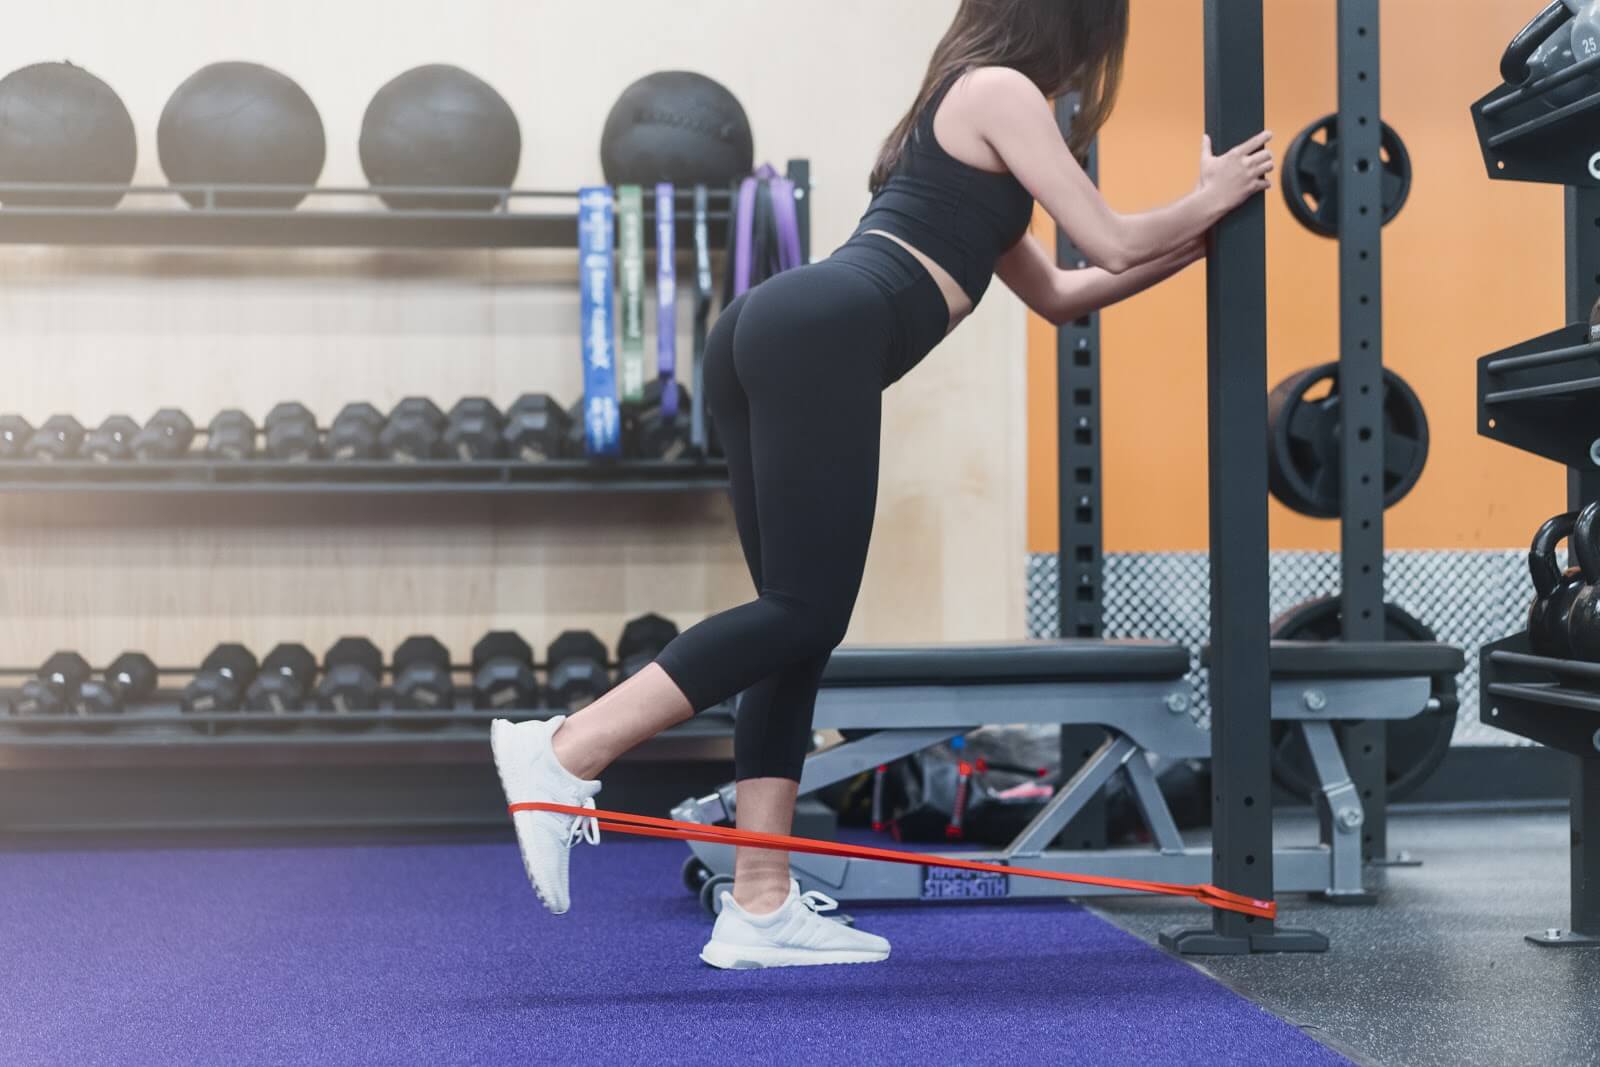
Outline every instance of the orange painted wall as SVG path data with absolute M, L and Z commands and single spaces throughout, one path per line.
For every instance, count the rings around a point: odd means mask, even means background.
M 1468 108 L 1496 83 L 1499 52 L 1537 7 L 1531 0 L 1405 0 L 1382 7 L 1383 113 L 1410 149 L 1415 175 L 1409 203 L 1384 232 L 1385 360 L 1419 392 L 1428 412 L 1433 446 L 1423 478 L 1412 494 L 1386 514 L 1387 543 L 1394 548 L 1502 548 L 1526 544 L 1535 526 L 1563 504 L 1563 474 L 1556 466 L 1479 437 L 1475 433 L 1475 358 L 1564 323 L 1561 191 L 1554 187 L 1491 182 L 1485 176 Z M 1207 544 L 1204 267 L 1200 267 L 1103 315 L 1104 538 L 1108 551 L 1203 550 Z M 1101 138 L 1101 181 L 1117 209 L 1134 212 L 1177 197 L 1192 186 L 1203 119 L 1201 4 L 1135 3 L 1127 71 L 1119 106 Z M 1269 384 L 1304 366 L 1337 357 L 1337 244 L 1310 234 L 1291 219 L 1276 187 L 1268 196 Z M 1266 6 L 1266 117 L 1280 151 L 1299 129 L 1336 106 L 1335 5 L 1324 0 L 1272 0 Z M 1029 333 L 1029 550 L 1057 548 L 1053 330 L 1035 318 Z M 1272 502 L 1271 543 L 1281 549 L 1337 547 L 1337 524 L 1297 515 Z M 1035 232 L 1051 235 L 1049 219 L 1040 217 Z

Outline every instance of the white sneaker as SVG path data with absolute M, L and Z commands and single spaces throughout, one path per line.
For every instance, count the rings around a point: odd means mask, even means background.
M 722 892 L 722 906 L 710 940 L 702 950 L 700 958 L 712 966 L 725 969 L 756 969 L 773 967 L 880 962 L 890 955 L 890 943 L 882 937 L 862 932 L 820 913 L 837 909 L 837 902 L 816 891 L 800 894 L 798 883 L 792 880 L 788 898 L 778 910 L 766 915 L 751 915 L 735 902 L 730 892 Z
M 600 791 L 600 782 L 580 779 L 561 766 L 554 753 L 551 740 L 566 716 L 513 724 L 506 720 L 493 720 L 489 739 L 501 782 L 509 804 L 536 802 L 595 808 L 594 796 Z M 570 849 L 580 840 L 599 844 L 599 820 L 548 812 L 519 811 L 512 816 L 526 872 L 540 900 L 554 914 L 564 914 L 570 907 L 569 880 Z

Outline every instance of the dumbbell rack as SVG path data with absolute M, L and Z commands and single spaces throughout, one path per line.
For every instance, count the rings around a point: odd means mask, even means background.
M 1600 289 L 1600 145 L 1588 133 L 1600 104 L 1600 91 L 1553 110 L 1537 99 L 1545 92 L 1600 70 L 1600 57 L 1520 88 L 1503 85 L 1476 103 L 1472 110 L 1489 178 L 1565 185 L 1566 327 L 1478 359 L 1478 433 L 1567 467 L 1567 508 L 1575 511 L 1600 498 L 1600 424 L 1592 417 L 1594 395 L 1600 388 L 1600 344 L 1587 323 Z M 1547 947 L 1600 947 L 1600 664 L 1532 655 L 1526 631 L 1482 646 L 1479 705 L 1487 723 L 1572 755 L 1571 820 L 1571 917 L 1569 930 L 1550 929 L 1527 940 Z

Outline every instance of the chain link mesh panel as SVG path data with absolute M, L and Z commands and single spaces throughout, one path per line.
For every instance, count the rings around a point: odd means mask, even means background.
M 1487 551 L 1393 551 L 1385 559 L 1386 598 L 1430 627 L 1440 641 L 1465 649 L 1467 665 L 1459 679 L 1460 705 L 1455 745 L 1527 745 L 1525 740 L 1485 725 L 1478 721 L 1478 647 L 1523 629 L 1531 596 L 1525 552 L 1517 550 Z M 1196 714 L 1203 721 L 1210 719 L 1205 671 L 1198 666 L 1199 650 L 1209 636 L 1208 557 L 1202 553 L 1130 553 L 1108 555 L 1105 560 L 1104 615 L 1106 637 L 1144 637 L 1174 641 L 1190 648 Z M 1336 552 L 1274 552 L 1269 560 L 1270 610 L 1274 617 L 1308 599 L 1335 594 L 1339 585 L 1339 559 Z M 1053 554 L 1032 554 L 1026 564 L 1028 631 L 1034 637 L 1056 636 L 1059 629 L 1057 599 L 1058 561 Z

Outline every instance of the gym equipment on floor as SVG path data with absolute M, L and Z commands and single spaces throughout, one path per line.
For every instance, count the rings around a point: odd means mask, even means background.
M 255 656 L 246 646 L 235 643 L 224 643 L 216 646 L 203 660 L 200 669 L 182 691 L 182 706 L 184 711 L 196 714 L 241 711 L 245 692 L 260 668 Z
M 607 651 L 603 642 L 592 632 L 569 630 L 560 634 L 550 645 L 547 652 L 548 674 L 548 692 L 554 707 L 577 711 L 591 703 L 611 687 L 611 677 L 607 665 Z
M 384 416 L 369 402 L 354 402 L 344 406 L 331 424 L 327 437 L 327 452 L 332 459 L 342 461 L 378 459 L 381 455 L 380 435 L 385 423 Z
M 86 437 L 82 451 L 87 458 L 100 462 L 126 461 L 133 458 L 133 443 L 140 431 L 139 425 L 126 415 L 113 415 L 106 419 Z
M 244 710 L 282 715 L 307 711 L 317 673 L 316 658 L 306 646 L 296 643 L 281 643 L 272 649 L 262 661 L 259 672 L 246 690 L 244 701 Z
M 12 713 L 19 716 L 57 716 L 65 714 L 79 695 L 81 686 L 90 678 L 92 670 L 80 654 L 70 651 L 61 651 L 52 655 L 40 668 L 35 678 L 25 681 L 12 705 Z
M 79 715 L 107 715 L 122 712 L 131 704 L 149 699 L 155 692 L 159 674 L 154 663 L 147 655 L 137 652 L 123 652 L 105 670 L 101 680 L 89 678 L 82 681 L 71 703 L 73 713 Z
M 511 631 L 495 631 L 487 634 L 477 642 L 472 651 L 472 665 L 475 706 L 487 710 L 530 709 L 539 706 L 539 686 L 534 671 L 532 648 L 519 634 Z
M 249 416 L 239 409 L 227 409 L 217 414 L 208 425 L 205 452 L 209 459 L 231 462 L 237 462 L 255 458 L 257 441 L 257 428 Z
M 521 395 L 506 412 L 503 435 L 510 457 L 526 462 L 535 463 L 559 459 L 568 453 L 567 441 L 572 429 L 572 419 L 552 396 L 542 393 Z
M 323 675 L 316 688 L 317 706 L 323 710 L 341 715 L 377 711 L 379 707 L 380 681 L 383 668 L 382 654 L 375 644 L 365 637 L 350 636 L 338 639 L 325 653 L 323 661 Z M 372 725 L 362 721 L 356 728 Z
M 25 455 L 27 445 L 33 434 L 33 428 L 21 415 L 7 414 L 0 417 L 0 459 L 17 459 Z
M 486 397 L 469 397 L 458 401 L 451 409 L 443 438 L 446 454 L 462 462 L 502 458 L 505 453 L 502 438 L 504 419 L 497 407 Z
M 1147 641 L 1051 640 L 1019 644 L 841 648 L 829 661 L 816 704 L 815 729 L 848 731 L 848 739 L 807 756 L 798 790 L 801 797 L 990 723 L 1086 725 L 1105 730 L 1106 741 L 1006 847 L 992 852 L 961 852 L 962 859 L 1113 878 L 1196 884 L 1212 878 L 1212 851 L 1184 844 L 1149 758 L 1204 758 L 1212 748 L 1208 731 L 1190 715 L 1189 654 L 1182 645 Z M 1272 643 L 1271 718 L 1301 725 L 1313 754 L 1319 801 L 1332 815 L 1317 846 L 1274 848 L 1272 860 L 1276 892 L 1317 893 L 1340 903 L 1369 900 L 1362 883 L 1362 798 L 1351 783 L 1332 725 L 1341 719 L 1396 720 L 1417 716 L 1429 706 L 1434 675 L 1458 672 L 1464 659 L 1458 648 L 1419 642 Z M 843 901 L 1075 896 L 1108 892 L 1105 887 L 1044 883 L 997 873 L 976 877 L 949 874 L 937 867 L 903 868 L 854 860 L 796 855 L 790 860 L 802 891 L 820 890 Z M 1085 851 L 1052 847 L 1060 832 L 1116 775 L 1122 778 L 1149 832 L 1150 846 Z M 708 796 L 688 800 L 673 809 L 673 819 L 711 825 L 736 818 L 736 790 L 731 782 Z M 733 848 L 699 841 L 690 848 L 712 878 L 732 875 Z
M 1547 520 L 1536 532 L 1531 545 L 1528 560 L 1535 596 L 1529 607 L 1527 629 L 1530 645 L 1537 655 L 1565 658 L 1571 657 L 1571 643 L 1568 630 L 1568 620 L 1574 600 L 1588 584 L 1581 569 L 1576 565 L 1561 569 L 1556 557 L 1556 548 L 1563 539 L 1570 543 L 1578 515 L 1574 512 L 1567 512 Z
M 1283 380 L 1268 396 L 1269 440 L 1269 489 L 1279 501 L 1296 512 L 1317 518 L 1336 518 L 1340 515 L 1342 398 L 1339 362 L 1329 362 L 1303 370 Z M 1425 410 L 1415 392 L 1394 371 L 1385 369 L 1382 411 L 1384 508 L 1393 506 L 1415 487 L 1425 467 L 1430 440 Z
M 133 441 L 133 452 L 136 459 L 143 461 L 159 461 L 175 459 L 186 456 L 192 444 L 195 433 L 194 424 L 183 411 L 175 408 L 162 408 L 150 419 Z
M 312 99 L 291 78 L 257 63 L 230 61 L 205 65 L 177 87 L 162 112 L 156 133 L 160 164 L 169 181 L 176 184 L 313 186 L 321 174 L 326 154 L 326 140 L 322 122 Z M 192 207 L 294 208 L 304 197 L 306 192 L 216 191 L 210 204 L 206 192 L 186 189 L 180 193 Z
M 44 62 L 20 68 L 0 79 L 0 183 L 61 183 L 127 185 L 132 179 L 136 165 L 137 149 L 134 125 L 125 104 L 103 80 L 69 62 Z M 119 203 L 124 194 L 118 190 L 60 192 L 41 190 L 0 194 L 4 206 L 63 206 L 109 208 Z
M 1283 159 L 1282 195 L 1293 217 L 1313 233 L 1328 237 L 1337 236 L 1339 224 L 1339 114 L 1331 113 L 1320 118 L 1301 131 L 1288 146 Z M 1412 179 L 1412 166 L 1408 151 L 1400 137 L 1387 123 L 1382 123 L 1378 164 L 1381 174 L 1382 222 L 1387 224 L 1398 214 L 1408 198 Z
M 83 427 L 70 415 L 54 415 L 44 422 L 31 436 L 26 447 L 27 456 L 36 460 L 49 461 L 59 461 L 73 459 L 78 456 L 85 434 Z
M 432 400 L 422 397 L 409 397 L 397 404 L 380 432 L 379 448 L 390 458 L 398 461 L 411 462 L 448 458 L 444 438 L 447 422 L 443 413 Z
M 315 417 L 303 404 L 296 402 L 285 402 L 275 405 L 265 419 L 265 451 L 271 458 L 282 461 L 305 461 L 319 457 L 321 450 L 321 440 Z
M 374 186 L 421 186 L 508 189 L 516 179 L 522 148 L 519 123 L 509 104 L 491 85 L 465 70 L 447 64 L 428 64 L 401 73 L 379 89 L 365 111 L 358 143 L 363 172 Z M 468 195 L 379 192 L 384 203 L 396 210 L 486 211 L 497 206 L 495 195 Z
M 455 694 L 449 652 L 437 638 L 425 634 L 406 638 L 396 649 L 392 659 L 395 705 L 401 711 L 426 712 L 448 711 L 454 707 Z
M 648 184 L 665 181 L 680 185 L 704 184 L 713 187 L 724 187 L 753 169 L 753 140 L 749 119 L 737 98 L 725 87 L 709 77 L 690 71 L 661 71 L 644 76 L 627 87 L 610 110 L 602 133 L 600 153 L 603 172 L 609 185 Z
M 627 680 L 654 661 L 660 653 L 679 633 L 678 627 L 672 621 L 654 613 L 649 613 L 635 618 L 626 623 L 617 643 L 617 652 L 620 663 L 618 673 L 619 681 Z

